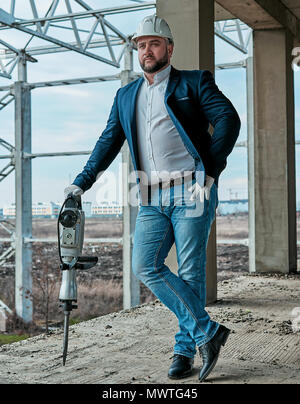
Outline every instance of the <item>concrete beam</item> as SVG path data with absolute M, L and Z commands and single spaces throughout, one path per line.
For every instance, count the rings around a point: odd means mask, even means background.
M 286 28 L 290 30 L 293 36 L 300 40 L 300 21 L 292 11 L 279 0 L 217 0 L 217 3 L 229 12 L 254 29 L 265 29 Z
M 215 21 L 221 21 L 235 19 L 236 17 L 231 13 L 227 10 L 225 9 L 219 4 L 215 2 Z
M 128 143 L 125 142 L 121 150 L 122 158 L 122 176 L 123 226 L 123 308 L 128 309 L 136 306 L 140 304 L 140 282 L 135 276 L 132 271 L 132 257 L 133 241 L 136 219 L 138 212 L 138 207 L 131 204 L 130 196 L 131 192 L 130 174 L 134 171 L 132 160 L 130 154 Z M 121 86 L 125 86 L 134 80 L 133 71 L 133 52 L 131 46 L 126 46 L 124 57 L 124 69 L 121 73 Z
M 173 34 L 175 43 L 174 54 L 172 58 L 172 64 L 179 69 L 207 69 L 214 72 L 214 4 L 213 0 L 157 0 L 157 15 L 167 19 Z M 205 37 L 205 41 L 201 40 Z

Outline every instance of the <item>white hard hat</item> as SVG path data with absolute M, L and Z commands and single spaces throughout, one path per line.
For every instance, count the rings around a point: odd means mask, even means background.
M 170 39 L 173 43 L 173 37 L 170 29 L 168 24 L 167 23 L 164 19 L 157 17 L 155 14 L 144 18 L 139 24 L 137 30 L 137 32 L 133 35 L 132 39 L 135 43 L 139 37 L 146 36 L 156 36 L 165 38 Z

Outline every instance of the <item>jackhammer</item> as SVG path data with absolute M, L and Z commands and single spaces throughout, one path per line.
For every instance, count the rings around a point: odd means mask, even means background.
M 89 257 L 91 256 L 81 257 L 83 245 L 85 218 L 84 210 L 82 210 L 81 196 L 74 196 L 71 192 L 65 200 L 60 210 L 57 223 L 58 241 L 58 248 L 60 263 L 60 268 L 62 272 L 62 281 L 59 295 L 59 299 L 64 312 L 64 328 L 63 351 L 63 365 L 65 365 L 67 355 L 68 343 L 69 319 L 72 309 L 76 309 L 78 306 L 72 303 L 77 303 L 77 294 L 76 271 L 89 269 L 96 265 L 98 261 L 98 257 Z

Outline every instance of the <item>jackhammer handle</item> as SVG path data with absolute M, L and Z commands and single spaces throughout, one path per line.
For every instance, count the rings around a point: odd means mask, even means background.
M 96 265 L 98 261 L 98 257 L 94 257 L 88 256 L 86 257 L 78 257 L 78 260 L 76 264 L 75 263 L 75 268 L 78 269 L 84 270 L 89 269 Z
M 96 264 L 98 261 L 98 257 L 88 256 L 84 256 L 82 257 L 78 257 L 78 261 L 76 262 L 84 263 L 82 262 L 92 263 L 92 262 Z

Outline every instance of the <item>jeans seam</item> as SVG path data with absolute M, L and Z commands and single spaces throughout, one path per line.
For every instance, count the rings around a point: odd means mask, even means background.
M 203 330 L 199 324 L 197 319 L 194 314 L 187 305 L 184 301 L 177 293 L 167 280 L 161 275 L 157 269 L 157 258 L 162 246 L 165 239 L 167 235 L 171 225 L 171 223 L 169 223 L 169 225 L 163 238 L 157 251 L 154 262 L 154 270 L 162 279 L 169 287 L 183 304 L 193 318 L 196 324 L 199 329 L 206 337 L 206 339 L 210 339 L 210 338 L 206 332 L 204 331 Z
M 187 357 L 191 359 L 194 359 L 194 355 L 192 356 L 187 356 L 187 353 L 185 353 L 177 351 L 175 352 L 174 350 L 174 356 L 176 354 Z
M 170 222 L 168 227 L 160 244 L 158 249 L 157 250 L 154 260 L 154 267 L 155 273 L 156 271 L 159 275 L 159 273 L 156 268 L 157 268 L 156 266 L 157 258 L 162 246 L 165 239 L 169 231 L 171 224 L 171 222 Z

